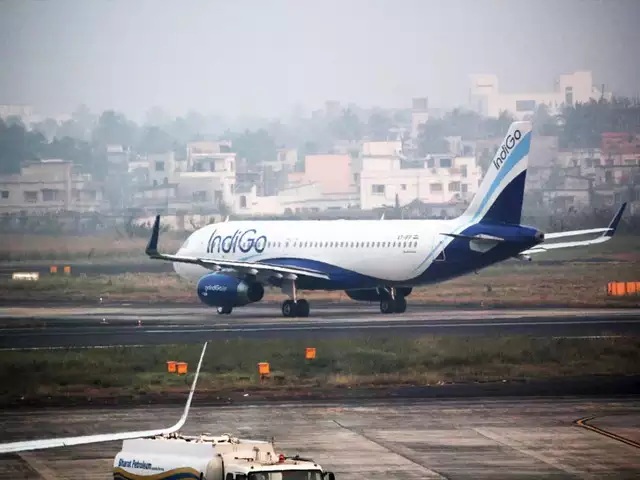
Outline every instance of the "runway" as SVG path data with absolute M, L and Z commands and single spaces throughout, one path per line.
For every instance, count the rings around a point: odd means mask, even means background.
M 308 318 L 291 319 L 280 317 L 278 305 L 264 305 L 244 307 L 228 315 L 218 316 L 214 310 L 203 306 L 145 306 L 123 305 L 104 307 L 50 307 L 28 308 L 20 307 L 0 309 L 0 349 L 87 347 L 122 345 L 145 345 L 179 343 L 200 343 L 206 339 L 247 338 L 330 338 L 359 335 L 412 336 L 425 334 L 448 335 L 517 335 L 582 337 L 591 336 L 640 335 L 640 309 L 600 309 L 596 310 L 564 309 L 482 310 L 436 310 L 415 306 L 403 314 L 382 315 L 376 306 L 312 305 L 312 316 Z
M 639 448 L 640 404 L 634 399 L 557 398 L 546 400 L 533 398 L 453 400 L 264 404 L 250 404 L 250 398 L 244 405 L 207 407 L 199 404 L 197 394 L 183 433 L 193 435 L 209 432 L 215 434 L 229 433 L 244 438 L 268 439 L 275 437 L 276 451 L 311 458 L 335 473 L 337 479 L 409 480 L 440 479 L 544 478 L 565 479 L 635 478 L 640 477 L 640 452 Z M 156 428 L 174 423 L 181 413 L 182 406 L 168 408 L 146 407 L 121 409 L 44 409 L 0 412 L 1 441 L 102 433 L 135 429 Z M 121 442 L 104 443 L 0 456 L 0 479 L 58 479 L 63 478 L 110 479 L 113 459 L 121 447 Z

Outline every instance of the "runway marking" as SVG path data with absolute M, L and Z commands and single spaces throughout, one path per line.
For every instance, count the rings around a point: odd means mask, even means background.
M 392 445 L 388 442 L 374 439 L 369 436 L 360 430 L 345 426 L 338 421 L 334 419 L 333 422 L 341 428 L 361 437 L 368 441 L 381 447 L 416 465 L 422 469 L 433 478 L 435 478 L 447 480 L 449 478 L 431 469 L 417 459 L 413 451 L 396 443 Z
M 152 345 L 138 344 L 121 344 L 119 345 L 106 345 L 84 346 L 62 346 L 40 347 L 26 347 L 0 348 L 0 351 L 36 351 L 43 350 L 41 351 L 56 350 L 67 350 L 90 349 L 109 349 L 118 348 L 141 347 L 148 347 L 171 346 L 172 344 L 157 344 Z
M 625 336 L 621 335 L 600 335 L 586 336 L 582 335 L 584 336 L 555 336 L 550 338 L 555 339 L 606 339 L 621 338 L 625 338 Z M 545 337 L 537 337 L 540 338 L 547 338 Z
M 472 429 L 480 435 L 492 440 L 501 445 L 508 447 L 525 455 L 529 456 L 557 469 L 569 474 L 578 476 L 580 478 L 597 478 L 584 471 L 578 470 L 562 463 L 556 461 L 520 445 L 519 446 L 515 440 L 496 434 L 485 428 L 474 428 Z
M 594 415 L 592 416 L 584 417 L 573 422 L 576 425 L 599 434 L 604 436 L 618 441 L 633 447 L 640 449 L 640 443 L 622 436 L 618 435 L 614 433 L 589 424 L 588 422 L 598 417 Z
M 52 470 L 43 463 L 43 461 L 38 458 L 32 453 L 18 453 L 17 455 L 24 461 L 44 480 L 58 480 L 59 476 Z
M 373 328 L 382 329 L 405 328 L 422 328 L 471 327 L 504 326 L 534 326 L 549 325 L 553 326 L 564 325 L 574 325 L 578 324 L 587 325 L 613 324 L 630 323 L 635 324 L 640 323 L 640 319 L 631 319 L 627 320 L 613 320 L 591 321 L 587 322 L 581 321 L 545 321 L 529 322 L 525 321 L 507 322 L 451 323 L 432 323 L 410 324 L 389 324 L 377 325 L 373 324 L 363 325 L 358 324 L 354 325 L 327 324 L 321 325 L 308 324 L 287 326 L 278 326 L 281 324 L 271 324 L 274 326 L 258 327 L 235 327 L 223 329 L 173 329 L 151 330 L 144 330 L 143 333 L 203 333 L 233 331 L 258 331 L 281 330 L 301 330 L 324 329 L 354 329 Z

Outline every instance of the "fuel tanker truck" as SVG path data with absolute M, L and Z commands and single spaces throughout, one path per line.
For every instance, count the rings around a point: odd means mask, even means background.
M 174 426 L 144 430 L 116 432 L 68 437 L 58 437 L 0 443 L 0 454 L 39 450 L 122 440 L 122 450 L 114 457 L 113 478 L 119 480 L 186 480 L 190 479 L 205 480 L 335 480 L 335 474 L 326 471 L 313 460 L 298 457 L 287 457 L 282 453 L 276 454 L 273 442 L 239 439 L 227 434 L 220 436 L 205 434 L 198 436 L 187 436 L 179 433 L 187 419 L 207 345 L 205 341 L 182 416 Z
M 277 453 L 272 442 L 236 438 L 228 434 L 213 436 L 206 434 L 198 436 L 187 436 L 179 434 L 171 434 L 152 437 L 123 440 L 122 450 L 115 457 L 113 467 L 113 480 L 153 479 L 236 480 L 335 480 L 335 475 L 331 472 L 327 472 L 317 463 L 312 460 L 298 457 L 287 457 L 282 453 Z

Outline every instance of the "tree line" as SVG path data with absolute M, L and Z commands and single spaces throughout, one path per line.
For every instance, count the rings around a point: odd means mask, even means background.
M 81 170 L 101 177 L 106 173 L 105 148 L 109 144 L 122 145 L 141 155 L 174 151 L 179 159 L 186 154 L 186 143 L 199 140 L 232 140 L 234 152 L 252 164 L 274 160 L 278 148 L 297 148 L 301 159 L 307 154 L 330 153 L 340 141 L 356 153 L 358 142 L 365 140 L 378 141 L 399 139 L 399 132 L 409 130 L 411 121 L 410 110 L 389 110 L 377 109 L 366 111 L 352 105 L 333 115 L 322 114 L 296 118 L 286 123 L 276 120 L 264 121 L 250 129 L 231 128 L 221 119 L 192 112 L 180 117 L 171 117 L 159 109 L 152 109 L 143 125 L 139 125 L 121 113 L 110 110 L 95 115 L 86 106 L 79 106 L 69 119 L 61 122 L 49 118 L 26 127 L 20 118 L 0 119 L 0 173 L 19 173 L 21 164 L 30 160 L 53 158 L 68 160 L 79 166 Z M 640 132 L 640 103 L 637 99 L 615 98 L 610 101 L 604 99 L 563 108 L 559 116 L 552 115 L 543 107 L 538 108 L 532 119 L 537 134 L 558 136 L 561 148 L 597 148 L 603 132 Z M 421 126 L 417 141 L 417 155 L 448 152 L 447 136 L 460 136 L 465 140 L 502 137 L 514 118 L 505 112 L 498 118 L 487 118 L 469 110 L 455 109 L 440 118 L 431 118 Z

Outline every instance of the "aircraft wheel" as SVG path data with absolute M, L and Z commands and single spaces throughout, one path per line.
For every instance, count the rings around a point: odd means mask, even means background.
M 400 296 L 396 297 L 394 312 L 399 313 L 404 313 L 406 310 L 407 306 L 407 302 L 405 298 L 405 297 Z
M 291 300 L 287 300 L 283 302 L 282 307 L 282 312 L 284 317 L 294 317 L 296 311 L 294 302 Z
M 232 311 L 232 307 L 228 307 L 227 306 L 223 307 L 218 307 L 217 309 L 217 313 L 222 315 L 225 314 L 230 314 Z
M 301 317 L 308 317 L 310 312 L 310 307 L 308 302 L 304 299 L 299 299 L 296 305 L 296 316 Z
M 389 314 L 394 312 L 395 308 L 395 302 L 393 299 L 389 298 L 390 299 L 382 299 L 380 302 L 380 311 L 384 314 Z

